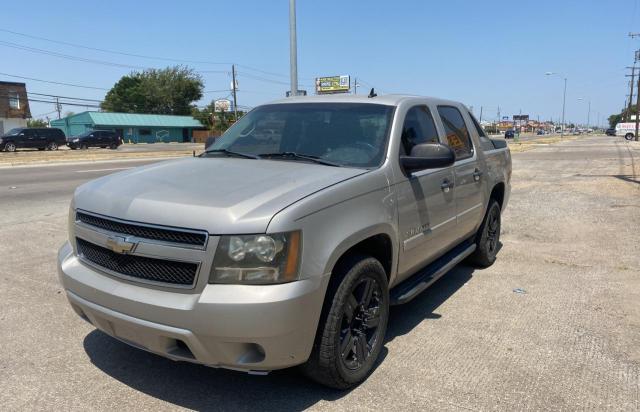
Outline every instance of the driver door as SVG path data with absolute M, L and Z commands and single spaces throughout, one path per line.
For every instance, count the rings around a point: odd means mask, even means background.
M 405 176 L 398 186 L 398 205 L 400 241 L 402 257 L 399 261 L 398 279 L 403 280 L 441 255 L 450 244 L 455 235 L 456 217 L 454 190 L 454 173 L 452 167 L 414 172 L 409 176 Z M 425 105 L 412 107 L 406 114 L 403 126 L 400 151 L 399 155 L 410 154 L 413 145 L 432 142 L 441 143 L 440 138 L 430 109 Z

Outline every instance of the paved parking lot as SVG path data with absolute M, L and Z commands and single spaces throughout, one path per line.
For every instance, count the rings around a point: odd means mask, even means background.
M 335 392 L 308 382 L 294 370 L 278 371 L 263 377 L 174 362 L 126 346 L 93 329 L 73 314 L 56 279 L 55 258 L 58 246 L 64 241 L 68 203 L 74 187 L 86 180 L 142 163 L 114 163 L 2 169 L 0 175 L 0 242 L 2 249 L 0 274 L 0 404 L 4 410 L 167 410 L 183 408 L 201 410 L 298 410 L 307 408 L 325 410 L 639 410 L 640 402 L 640 147 L 616 137 L 589 136 L 513 154 L 513 189 L 510 203 L 504 215 L 502 245 L 496 265 L 482 271 L 460 265 L 410 304 L 393 308 L 383 358 L 370 378 L 353 391 Z

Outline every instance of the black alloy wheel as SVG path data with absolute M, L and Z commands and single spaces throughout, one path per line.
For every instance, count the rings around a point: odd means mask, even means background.
M 380 316 L 383 293 L 381 287 L 374 278 L 364 277 L 357 283 L 348 297 L 343 312 L 340 334 L 340 347 L 341 361 L 345 368 L 352 371 L 356 371 L 362 368 L 367 360 L 372 354 L 377 342 L 381 338 L 380 327 Z

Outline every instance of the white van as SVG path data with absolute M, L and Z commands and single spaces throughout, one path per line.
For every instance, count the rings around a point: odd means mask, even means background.
M 623 123 L 620 123 L 616 124 L 615 131 L 616 129 L 616 136 L 624 136 L 627 140 L 631 140 L 634 139 L 635 135 L 635 129 L 636 127 L 635 122 L 627 122 Z

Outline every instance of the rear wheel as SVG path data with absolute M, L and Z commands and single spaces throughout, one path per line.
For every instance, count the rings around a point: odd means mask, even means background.
M 109 147 L 110 147 L 111 150 L 116 150 L 118 147 L 119 146 L 115 143 L 111 143 Z
M 58 146 L 56 142 L 49 142 L 46 147 L 47 150 L 58 150 Z
M 633 140 L 634 136 L 635 135 L 631 133 L 627 133 L 625 136 L 625 139 L 631 141 L 629 140 Z
M 476 250 L 469 257 L 469 262 L 480 267 L 487 267 L 491 265 L 495 262 L 498 249 L 501 225 L 501 209 L 499 204 L 495 199 L 491 199 L 483 221 L 476 235 Z
M 5 144 L 4 149 L 5 151 L 10 152 L 14 152 L 16 151 L 16 147 L 15 143 L 11 142 L 9 142 Z
M 336 279 L 329 288 L 312 353 L 307 363 L 302 366 L 304 373 L 313 380 L 327 386 L 339 389 L 345 389 L 359 384 L 370 374 L 383 346 L 389 314 L 389 297 L 386 273 L 379 261 L 371 257 L 361 256 L 353 256 L 344 260 L 332 276 Z

